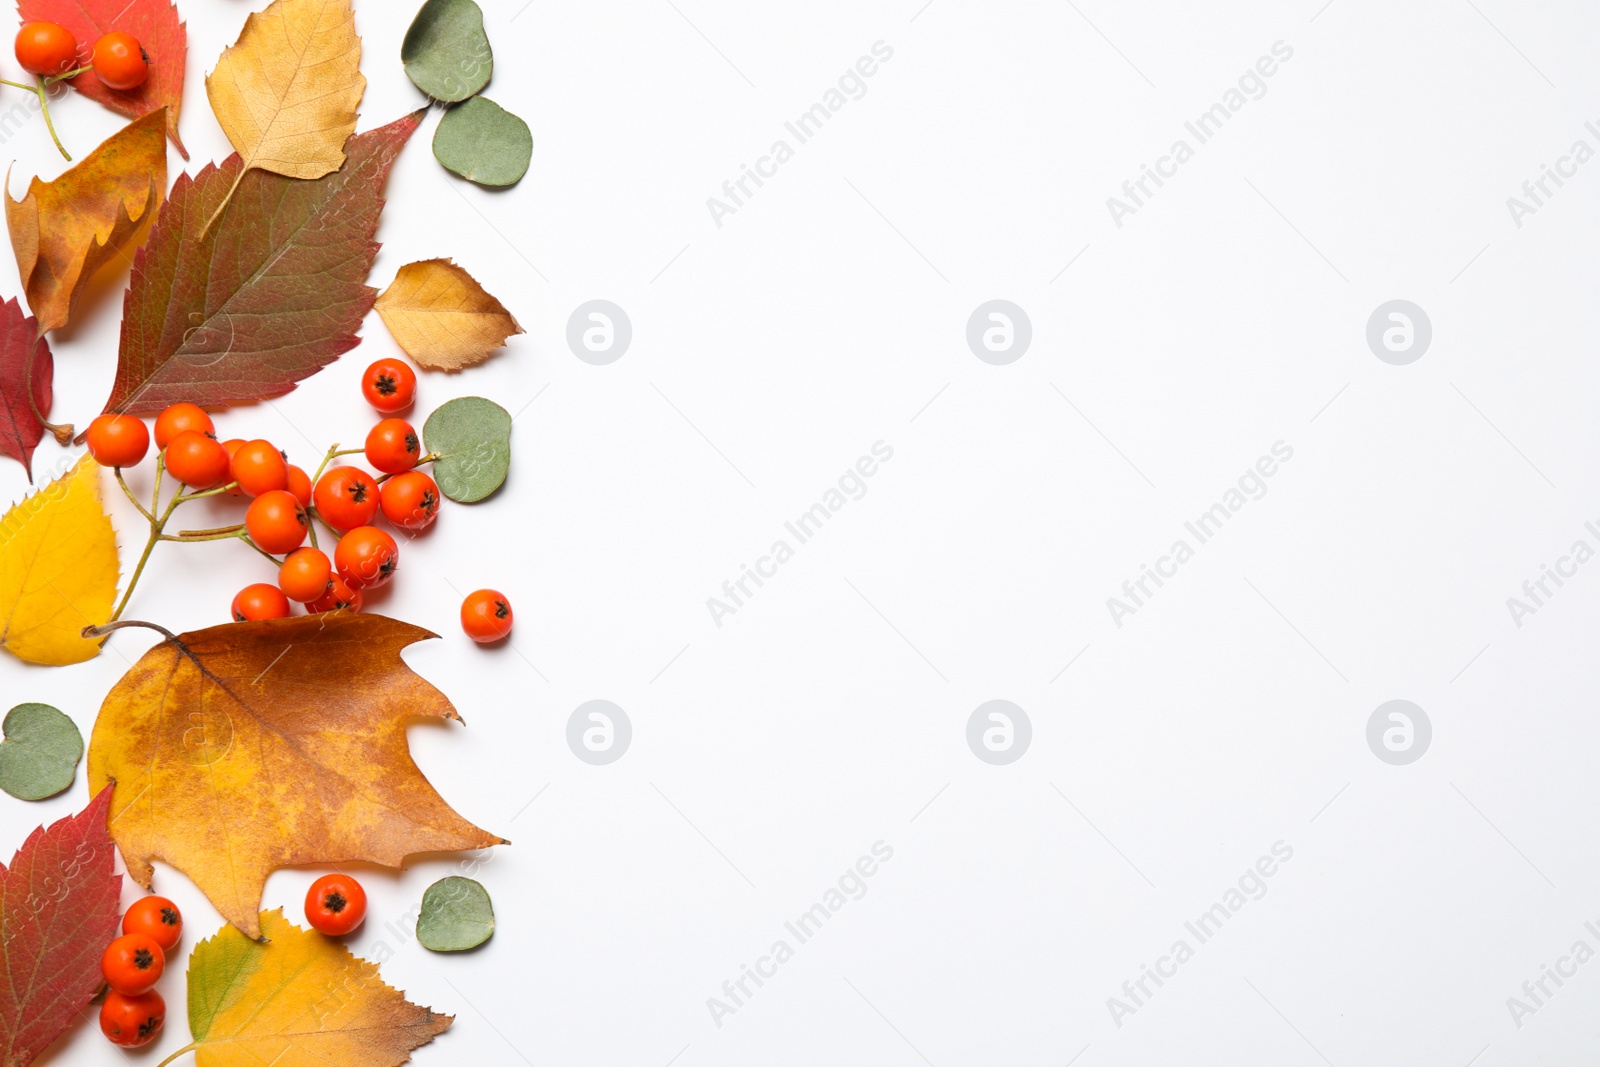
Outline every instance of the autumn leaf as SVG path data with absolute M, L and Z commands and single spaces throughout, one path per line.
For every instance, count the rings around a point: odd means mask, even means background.
M 118 29 L 137 37 L 149 58 L 149 75 L 143 84 L 130 90 L 109 89 L 90 69 L 67 82 L 75 90 L 128 118 L 140 118 L 165 106 L 165 124 L 168 136 L 185 160 L 189 155 L 178 134 L 186 61 L 186 28 L 171 0 L 18 0 L 18 10 L 23 22 L 38 21 L 54 22 L 68 29 L 85 50 L 104 34 Z
M 19 302 L 14 298 L 0 304 L 0 453 L 20 460 L 32 481 L 31 460 L 36 447 L 43 437 L 44 429 L 40 416 L 48 416 L 52 401 L 53 360 L 47 341 L 41 336 L 34 319 L 23 314 Z M 32 401 L 27 394 L 31 385 Z
M 404 647 L 435 634 L 380 615 L 336 613 L 225 625 L 169 637 L 145 654 L 105 698 L 91 736 L 88 767 L 91 789 L 116 781 L 111 830 L 134 881 L 150 886 L 153 858 L 169 863 L 189 876 L 228 920 L 251 937 L 261 936 L 257 916 L 263 884 L 272 870 L 290 865 L 366 861 L 396 868 L 414 853 L 482 848 L 502 841 L 458 816 L 425 779 L 409 755 L 405 724 L 414 719 L 460 719 L 445 696 L 408 668 L 399 656 Z
M 360 342 L 356 334 L 377 293 L 364 282 L 379 245 L 373 240 L 383 204 L 381 190 L 394 159 L 421 121 L 421 110 L 381 128 L 351 137 L 345 167 L 315 181 L 299 181 L 260 171 L 245 172 L 238 154 L 194 176 L 180 175 L 136 259 L 125 302 L 117 374 L 105 410 L 151 416 L 177 400 L 215 407 L 279 396 Z M 233 208 L 201 239 L 198 230 L 242 175 Z
M 279 909 L 260 913 L 259 923 L 267 942 L 254 941 L 228 926 L 194 947 L 188 966 L 188 1016 L 193 1042 L 181 1051 L 195 1051 L 197 1067 L 218 1067 L 241 1063 L 330 1067 L 395 1067 L 450 1026 L 454 1018 L 414 1004 L 379 978 L 377 964 L 357 957 L 337 941 L 290 924 Z
M 27 301 L 43 332 L 67 325 L 75 303 L 99 268 L 120 257 L 126 260 L 125 246 L 161 201 L 166 187 L 165 111 L 160 108 L 130 124 L 96 148 L 88 157 L 51 182 L 32 179 L 25 197 L 17 202 L 6 189 L 6 218 Z
M 70 471 L 12 507 L 0 521 L 0 645 L 22 660 L 43 665 L 66 665 L 90 659 L 98 653 L 100 641 L 80 636 L 84 626 L 104 624 L 110 617 L 118 579 L 118 557 L 114 531 L 100 501 L 99 466 L 85 454 Z
M 401 348 L 420 366 L 428 369 L 454 371 L 483 362 L 512 335 L 524 332 L 513 316 L 466 271 L 449 259 L 434 259 L 403 265 L 392 284 L 376 299 L 376 310 Z
M 0 1065 L 26 1067 L 70 1027 L 89 1014 L 88 1005 L 103 984 L 99 963 L 102 952 L 118 930 L 121 878 L 113 872 L 113 851 L 106 827 L 112 790 L 106 787 L 97 794 L 84 811 L 32 832 L 7 868 L 0 866 Z
M 225 50 L 205 84 L 217 120 L 244 161 L 236 182 L 250 169 L 261 168 L 291 178 L 314 179 L 338 170 L 345 160 L 344 145 L 356 126 L 356 108 L 367 84 L 359 69 L 361 48 L 350 0 L 275 0 L 264 11 L 249 15 L 237 42 Z M 215 208 L 220 212 L 228 197 Z

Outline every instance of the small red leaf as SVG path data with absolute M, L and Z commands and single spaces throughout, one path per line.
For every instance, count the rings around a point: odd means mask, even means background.
M 48 415 L 52 402 L 53 360 L 48 344 L 38 333 L 36 319 L 23 313 L 16 298 L 0 303 L 0 454 L 20 460 L 32 481 L 31 462 L 35 448 L 43 437 L 44 430 L 39 415 Z M 34 404 L 30 402 L 27 392 L 30 360 Z
M 106 786 L 81 813 L 34 831 L 14 857 L 9 869 L 0 866 L 0 1063 L 26 1067 L 78 1020 L 89 1016 L 88 1005 L 103 984 L 99 957 L 118 929 L 121 877 L 113 872 L 113 850 L 106 824 L 113 786 Z
M 125 301 L 116 378 L 105 411 L 151 415 L 180 400 L 213 407 L 278 397 L 360 342 L 357 333 L 377 294 L 365 281 L 380 244 L 374 240 L 383 203 L 382 190 L 395 157 L 421 122 L 423 110 L 348 139 L 343 168 L 315 180 L 289 178 L 255 168 L 246 172 L 237 152 L 222 163 L 178 178 L 135 260 Z M 199 234 L 223 202 L 228 204 L 202 238 Z
M 136 119 L 164 105 L 168 106 L 168 136 L 186 160 L 189 156 L 177 133 L 186 62 L 186 28 L 170 0 L 18 0 L 18 10 L 23 22 L 48 21 L 64 26 L 78 40 L 80 65 L 84 65 L 98 37 L 116 29 L 137 37 L 149 59 L 149 78 L 135 89 L 123 91 L 108 88 L 90 70 L 67 83 L 75 90 L 124 116 Z

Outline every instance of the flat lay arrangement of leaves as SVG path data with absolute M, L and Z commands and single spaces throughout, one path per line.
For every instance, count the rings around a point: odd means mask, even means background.
M 68 87 L 131 121 L 56 178 L 31 177 L 21 199 L 5 194 L 6 221 L 22 292 L 0 298 L 0 455 L 17 461 L 35 487 L 0 517 L 0 649 L 25 664 L 60 668 L 94 659 L 111 640 L 132 664 L 103 698 L 86 744 L 71 712 L 20 695 L 0 726 L 0 789 L 17 801 L 38 801 L 73 790 L 85 762 L 83 810 L 30 835 L 0 879 L 0 1067 L 26 1067 L 97 1006 L 100 1031 L 122 1048 L 153 1043 L 166 1031 L 165 985 L 186 981 L 189 1042 L 160 1063 L 318 1063 L 355 1067 L 399 1064 L 452 1025 L 453 1017 L 413 1003 L 337 941 L 367 917 L 361 880 L 337 869 L 309 883 L 302 927 L 261 902 L 269 874 L 281 868 L 364 863 L 398 870 L 410 856 L 508 844 L 456 812 L 413 761 L 405 729 L 413 721 L 462 719 L 448 698 L 401 660 L 406 647 L 437 635 L 419 625 L 363 611 L 366 595 L 400 571 L 399 542 L 430 533 L 441 506 L 472 505 L 500 492 L 510 473 L 512 418 L 498 403 L 468 394 L 443 401 L 412 425 L 419 371 L 456 382 L 524 332 L 513 313 L 448 254 L 401 265 L 380 295 L 371 278 L 388 174 L 437 104 L 434 156 L 459 177 L 487 186 L 512 186 L 528 172 L 533 142 L 527 124 L 482 95 L 494 68 L 482 11 L 473 0 L 426 0 L 396 57 L 429 106 L 358 132 L 366 78 L 351 0 L 276 0 L 240 17 L 239 33 L 205 73 L 206 98 L 234 153 L 168 179 L 168 144 L 187 160 L 180 134 L 188 30 L 173 0 L 18 0 L 17 63 L 31 80 L 0 81 L 32 95 L 63 157 L 73 136 L 50 116 L 51 93 Z M 361 447 L 341 447 L 332 431 L 301 466 L 273 441 L 225 437 L 226 409 L 280 397 L 357 346 L 374 309 L 405 358 L 376 358 L 361 376 L 361 401 L 371 412 Z M 243 542 L 262 571 L 216 609 L 219 624 L 178 634 L 135 617 L 139 582 L 155 552 L 189 553 L 204 568 L 208 542 Z M 56 420 L 52 335 L 95 313 L 103 270 L 131 262 L 115 363 L 101 410 L 79 426 Z M 434 952 L 465 952 L 491 940 L 496 920 L 487 887 L 451 876 L 433 883 L 415 906 L 417 944 Z M 168 898 L 146 894 L 119 916 L 118 857 L 133 883 L 150 890 L 157 860 L 191 880 L 225 922 L 183 954 L 183 916 Z M 481 646 L 505 644 L 514 622 L 509 598 L 482 588 L 461 601 L 460 631 Z M 236 522 L 185 529 L 176 513 L 198 499 L 239 508 Z M 134 529 L 115 527 L 103 493 L 124 493 Z

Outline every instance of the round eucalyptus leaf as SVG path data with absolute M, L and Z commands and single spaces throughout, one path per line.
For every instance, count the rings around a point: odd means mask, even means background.
M 487 941 L 494 933 L 495 921 L 491 900 L 483 886 L 475 880 L 452 875 L 436 882 L 425 891 L 416 928 L 418 940 L 425 947 L 436 952 L 451 952 L 471 949 Z
M 438 161 L 448 169 L 476 183 L 488 186 L 509 186 L 521 180 L 528 170 L 533 146 L 531 133 L 526 123 L 486 97 L 476 96 L 449 109 L 440 121 L 433 140 L 433 151 Z
M 482 10 L 474 0 L 427 0 L 417 14 L 403 40 L 401 55 L 406 73 L 417 87 L 432 98 L 447 102 L 458 102 L 473 96 L 488 84 L 493 70 L 492 50 L 484 30 Z
M 449 401 L 430 414 L 422 429 L 427 450 L 439 456 L 433 467 L 433 476 L 445 496 L 454 501 L 464 503 L 478 502 L 495 492 L 505 480 L 509 469 L 511 416 L 498 404 L 480 397 L 464 397 Z
M 84 744 L 79 730 L 69 717 L 54 707 L 39 703 L 25 703 L 12 708 L 0 725 L 5 737 L 0 743 L 0 789 L 22 800 L 41 800 L 61 793 L 73 783 L 76 767 L 83 754 Z

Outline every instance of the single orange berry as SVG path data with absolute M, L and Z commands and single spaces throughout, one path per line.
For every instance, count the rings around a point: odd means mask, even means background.
M 176 905 L 169 899 L 158 896 L 145 896 L 129 906 L 123 917 L 122 930 L 124 934 L 142 933 L 156 941 L 167 953 L 178 944 L 182 933 L 182 916 Z
M 243 444 L 232 453 L 230 468 L 232 479 L 238 482 L 241 491 L 251 496 L 258 496 L 268 491 L 286 489 L 288 482 L 288 466 L 283 456 L 271 443 L 264 440 L 254 440 Z
M 362 591 L 350 588 L 336 572 L 330 580 L 327 591 L 324 595 L 306 605 L 309 613 L 321 613 L 336 610 L 345 610 L 358 613 L 362 608 L 364 600 Z
M 200 407 L 191 403 L 181 402 L 169 406 L 158 415 L 154 425 L 154 435 L 157 447 L 163 449 L 183 431 L 193 431 L 206 435 L 214 436 L 215 427 L 208 414 Z
M 299 548 L 308 534 L 309 518 L 292 493 L 282 489 L 266 491 L 253 500 L 246 514 L 245 523 L 246 531 L 257 547 L 270 554 L 287 553 Z
M 502 593 L 489 589 L 480 589 L 470 594 L 464 599 L 461 609 L 461 625 L 466 634 L 474 641 L 480 643 L 491 643 L 507 637 L 511 631 L 514 618 L 508 599 Z
M 386 519 L 395 526 L 409 531 L 420 531 L 431 525 L 436 518 L 440 501 L 440 493 L 435 482 L 428 474 L 414 470 L 398 474 L 384 482 L 380 489 L 380 507 Z
M 328 936 L 339 936 L 349 933 L 362 923 L 367 909 L 367 899 L 363 887 L 352 877 L 342 874 L 329 874 L 316 879 L 309 888 L 305 902 L 305 912 L 308 923 L 315 929 Z
M 131 997 L 152 989 L 164 971 L 164 951 L 156 941 L 146 934 L 136 933 L 119 936 L 104 950 L 101 961 L 102 974 L 109 985 L 118 992 Z
M 95 76 L 109 88 L 121 91 L 131 90 L 143 84 L 148 78 L 149 58 L 137 38 L 127 32 L 116 31 L 100 36 L 92 49 L 92 65 Z
M 164 999 L 154 989 L 135 996 L 127 996 L 115 991 L 109 992 L 102 1004 L 99 1015 L 99 1021 L 102 1032 L 112 1043 L 125 1048 L 140 1047 L 154 1040 L 162 1030 L 166 1011 Z
M 414 468 L 421 456 L 420 442 L 415 430 L 409 422 L 398 418 L 387 418 L 376 424 L 369 433 L 365 442 L 365 454 L 369 463 L 378 470 L 390 474 L 397 474 Z
M 363 526 L 346 533 L 340 540 L 334 551 L 334 564 L 341 578 L 352 589 L 374 588 L 389 582 L 397 564 L 398 551 L 395 541 L 389 534 L 375 527 Z
M 165 448 L 164 457 L 167 471 L 184 484 L 194 490 L 206 490 L 221 483 L 228 477 L 229 459 L 225 448 L 213 438 L 192 430 L 186 430 L 173 437 Z
M 289 599 L 303 603 L 309 603 L 317 600 L 329 591 L 332 574 L 332 565 L 326 554 L 315 548 L 305 547 L 291 552 L 280 567 L 278 582 L 279 587 Z
M 24 70 L 39 76 L 52 76 L 74 69 L 77 65 L 77 43 L 73 35 L 59 24 L 48 22 L 30 22 L 23 25 L 16 38 L 14 48 L 17 60 Z
M 86 441 L 89 451 L 96 461 L 103 466 L 119 468 L 133 466 L 141 462 L 148 450 L 150 434 L 143 421 L 133 416 L 107 413 L 96 417 L 90 424 L 86 433 Z
M 285 618 L 290 614 L 290 604 L 282 591 L 277 586 L 266 583 L 253 583 L 240 591 L 233 600 L 230 610 L 235 622 L 258 621 Z
M 409 409 L 414 401 L 417 380 L 416 375 L 409 365 L 398 359 L 385 358 L 374 362 L 367 368 L 362 380 L 363 395 L 374 409 L 385 414 L 396 414 Z
M 316 484 L 313 495 L 314 506 L 319 516 L 332 528 L 342 533 L 369 524 L 375 515 L 379 505 L 379 488 L 370 474 L 352 466 L 337 466 L 326 471 Z
M 310 507 L 312 503 L 312 486 L 308 475 L 303 469 L 290 463 L 287 468 L 287 489 L 293 494 L 303 507 Z

